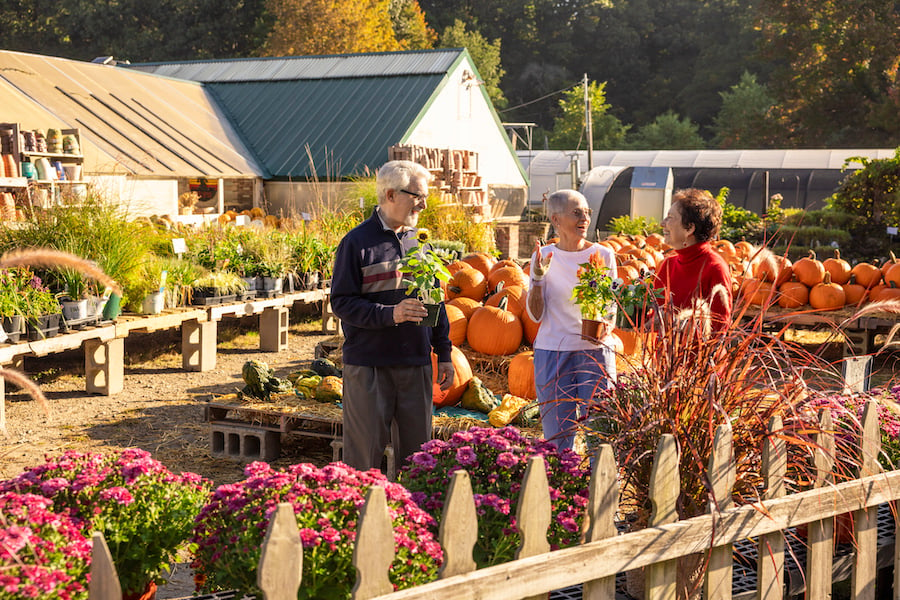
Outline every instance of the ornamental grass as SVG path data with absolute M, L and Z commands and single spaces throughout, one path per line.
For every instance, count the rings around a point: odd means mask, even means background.
M 479 525 L 479 535 L 472 555 L 479 568 L 513 560 L 521 542 L 516 523 L 516 509 L 528 459 L 532 456 L 543 456 L 550 487 L 552 520 L 547 537 L 553 550 L 578 544 L 584 512 L 588 498 L 589 472 L 578 455 L 568 450 L 559 452 L 555 446 L 542 439 L 526 438 L 514 427 L 494 428 L 473 427 L 468 430 L 454 433 L 448 441 L 432 440 L 423 445 L 421 451 L 412 455 L 399 474 L 398 480 L 411 491 L 413 499 L 440 523 L 451 477 L 458 469 L 469 472 Z
M 395 546 L 389 578 L 397 590 L 434 580 L 444 554 L 429 528 L 434 520 L 413 502 L 408 491 L 376 470 L 358 471 L 341 463 L 334 463 L 321 468 L 305 463 L 291 466 L 284 470 L 275 470 L 265 463 L 255 462 L 246 467 L 244 481 L 218 487 L 198 516 L 192 540 L 195 550 L 193 564 L 198 590 L 206 592 L 234 589 L 262 598 L 257 582 L 257 572 L 263 543 L 270 521 L 280 501 L 293 504 L 303 548 L 302 584 L 298 599 L 349 599 L 357 575 L 352 561 L 358 521 L 369 487 L 374 486 L 384 487 L 392 522 Z

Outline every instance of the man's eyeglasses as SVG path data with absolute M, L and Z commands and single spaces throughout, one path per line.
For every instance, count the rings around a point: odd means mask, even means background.
M 416 201 L 424 201 L 428 198 L 428 193 L 420 193 L 422 194 L 412 192 L 404 189 L 400 189 L 399 191 L 404 193 L 415 198 Z

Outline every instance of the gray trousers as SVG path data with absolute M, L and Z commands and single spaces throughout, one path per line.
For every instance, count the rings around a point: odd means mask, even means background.
M 375 367 L 343 365 L 343 462 L 359 470 L 380 469 L 385 448 L 390 441 L 393 449 L 398 472 L 410 455 L 418 451 L 423 443 L 431 439 L 432 427 L 432 365 L 411 367 Z

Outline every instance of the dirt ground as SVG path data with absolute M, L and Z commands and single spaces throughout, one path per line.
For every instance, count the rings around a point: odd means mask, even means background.
M 211 456 L 208 426 L 204 420 L 203 406 L 211 397 L 232 392 L 242 387 L 241 368 L 248 359 L 264 360 L 280 376 L 310 365 L 317 343 L 334 338 L 332 334 L 321 334 L 321 321 L 309 316 L 294 314 L 290 330 L 288 349 L 279 353 L 259 351 L 258 322 L 252 317 L 221 321 L 218 330 L 218 346 L 215 369 L 207 372 L 187 372 L 182 369 L 179 330 L 130 336 L 126 340 L 125 390 L 114 397 L 85 393 L 84 356 L 80 350 L 47 357 L 25 359 L 25 372 L 40 385 L 51 405 L 49 418 L 36 403 L 26 394 L 6 391 L 7 436 L 0 435 L 0 478 L 8 478 L 43 462 L 45 454 L 55 455 L 68 450 L 95 452 L 126 447 L 141 447 L 174 472 L 193 471 L 219 485 L 243 479 L 243 463 Z M 332 450 L 325 439 L 283 435 L 282 457 L 271 464 L 281 467 L 309 461 L 321 467 L 331 461 Z M 192 574 L 186 564 L 175 565 L 170 584 L 159 587 L 158 600 L 188 597 L 193 591 Z

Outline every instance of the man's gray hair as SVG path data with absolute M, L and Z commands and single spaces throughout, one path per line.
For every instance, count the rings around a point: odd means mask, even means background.
M 546 205 L 547 217 L 562 213 L 566 210 L 569 200 L 574 199 L 578 199 L 586 201 L 586 198 L 578 191 L 570 189 L 563 189 L 551 193 L 547 198 Z
M 430 183 L 433 178 L 432 174 L 423 166 L 415 162 L 403 160 L 388 161 L 378 170 L 376 178 L 376 192 L 379 205 L 385 202 L 387 189 L 400 190 L 408 187 L 413 178 L 425 178 L 426 182 Z

